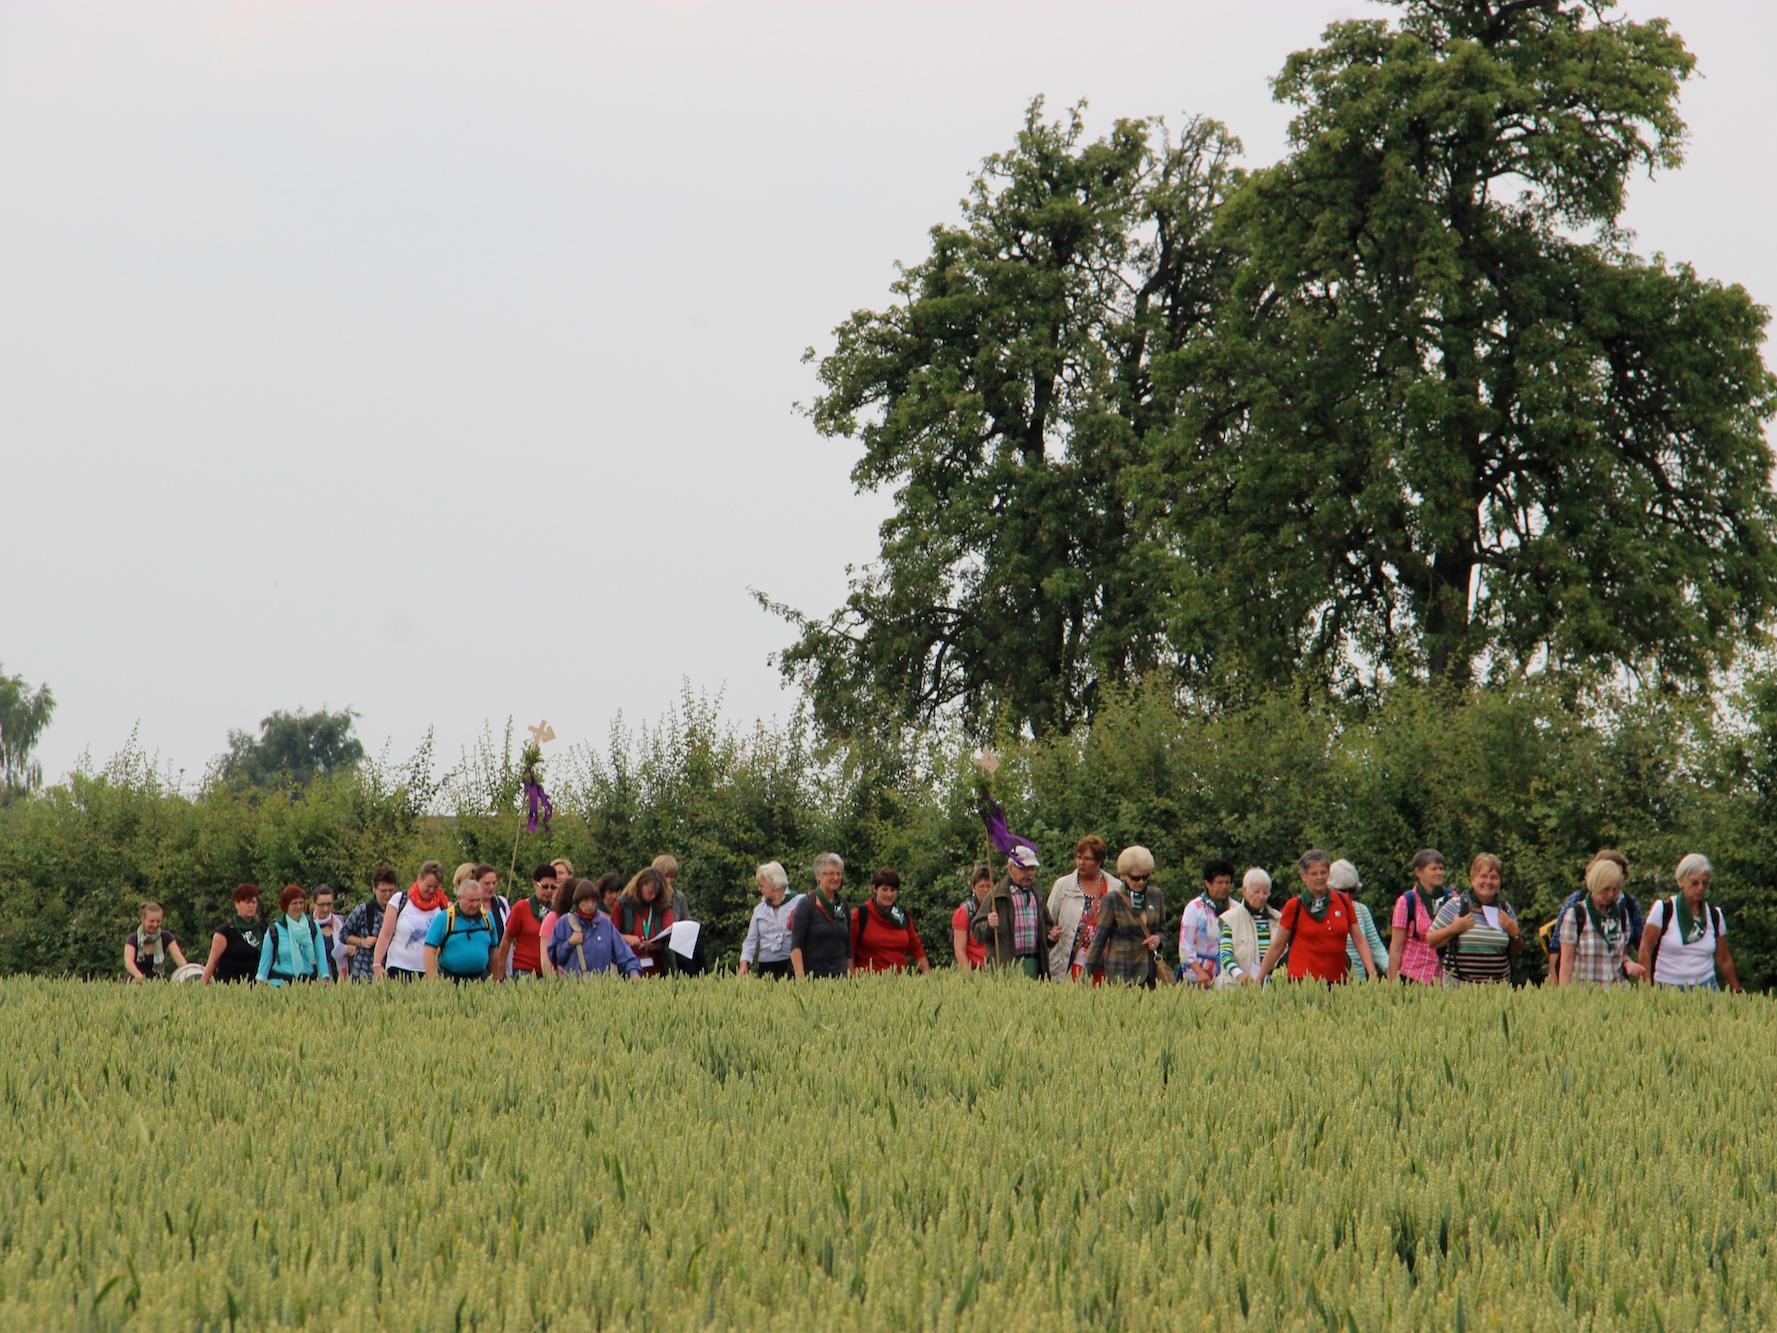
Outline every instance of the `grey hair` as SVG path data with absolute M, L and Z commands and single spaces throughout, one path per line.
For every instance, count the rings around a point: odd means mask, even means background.
M 1242 889 L 1258 884 L 1263 884 L 1268 894 L 1272 886 L 1272 880 L 1268 872 L 1259 867 L 1252 867 L 1244 872 L 1242 879 Z
M 1682 886 L 1689 878 L 1699 874 L 1712 874 L 1713 868 L 1709 860 L 1700 853 L 1690 853 L 1683 857 L 1676 867 L 1675 876 L 1677 883 Z
M 1331 859 L 1326 851 L 1318 848 L 1310 848 L 1298 858 L 1297 867 L 1299 871 L 1304 871 L 1314 864 L 1321 863 L 1330 863 Z
M 1332 862 L 1329 873 L 1329 887 L 1343 891 L 1348 891 L 1361 887 L 1361 879 L 1355 865 L 1348 859 L 1341 858 Z
M 787 890 L 789 886 L 789 878 L 782 864 L 774 860 L 762 864 L 756 867 L 756 878 L 764 880 L 780 889 Z
M 1123 850 L 1117 857 L 1116 868 L 1118 875 L 1152 873 L 1156 867 L 1152 853 L 1145 846 L 1133 845 Z
M 1445 858 L 1438 850 L 1430 848 L 1424 848 L 1415 853 L 1411 863 L 1411 870 L 1415 872 L 1421 869 L 1434 864 L 1441 866 L 1445 864 Z
M 817 855 L 814 859 L 812 867 L 813 872 L 817 877 L 828 866 L 836 866 L 843 874 L 844 868 L 843 859 L 835 852 L 824 852 Z

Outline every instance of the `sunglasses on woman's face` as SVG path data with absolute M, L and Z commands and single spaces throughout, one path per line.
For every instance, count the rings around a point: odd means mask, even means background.
M 1124 876 L 1128 881 L 1145 883 L 1149 881 L 1151 876 L 1147 874 L 1131 874 Z

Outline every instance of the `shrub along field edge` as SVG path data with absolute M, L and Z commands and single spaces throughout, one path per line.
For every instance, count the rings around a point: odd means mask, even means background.
M 1599 846 L 1621 847 L 1632 862 L 1630 889 L 1646 903 L 1675 891 L 1671 870 L 1686 851 L 1709 855 L 1742 979 L 1760 989 L 1777 982 L 1777 927 L 1769 830 L 1777 825 L 1777 684 L 1759 677 L 1725 710 L 1704 699 L 1657 697 L 1587 708 L 1539 685 L 1455 695 L 1402 686 L 1361 708 L 1273 695 L 1236 709 L 1191 710 L 1155 687 L 1112 696 L 1089 727 L 1058 741 L 1007 743 L 996 787 L 1015 829 L 1035 837 L 1044 855 L 1043 881 L 1070 868 L 1071 845 L 1086 832 L 1151 848 L 1173 923 L 1199 885 L 1201 861 L 1213 855 L 1268 868 L 1286 892 L 1295 855 L 1314 844 L 1355 861 L 1373 909 L 1384 909 L 1408 883 L 1407 862 L 1419 846 L 1440 847 L 1458 884 L 1473 853 L 1492 850 L 1505 860 L 1504 893 L 1531 926 L 1549 918 Z M 520 821 L 518 756 L 510 733 L 487 737 L 440 780 L 427 743 L 407 764 L 378 761 L 287 793 L 207 781 L 190 791 L 169 783 L 136 748 L 0 809 L 0 972 L 115 976 L 141 900 L 161 901 L 189 956 L 201 958 L 237 883 L 336 885 L 346 906 L 366 896 L 372 869 L 387 861 L 408 881 L 423 858 L 511 866 Z M 935 963 L 950 959 L 949 919 L 984 843 L 971 792 L 970 743 L 940 731 L 820 746 L 803 722 L 740 731 L 721 722 L 718 702 L 688 692 L 679 708 L 639 733 L 615 727 L 605 746 L 553 747 L 544 773 L 558 810 L 551 829 L 517 837 L 519 878 L 535 863 L 566 854 L 581 874 L 634 870 L 670 850 L 715 959 L 734 960 L 754 900 L 754 866 L 776 858 L 802 889 L 817 851 L 839 851 L 853 901 L 880 864 L 901 871 L 908 906 Z M 1531 947 L 1520 961 L 1521 980 L 1541 976 L 1542 951 Z

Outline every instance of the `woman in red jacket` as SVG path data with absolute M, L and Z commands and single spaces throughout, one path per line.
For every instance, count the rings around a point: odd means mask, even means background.
M 898 903 L 901 882 L 897 873 L 887 868 L 878 870 L 873 878 L 873 895 L 853 913 L 851 971 L 899 971 L 916 962 L 920 973 L 929 973 L 930 967 L 922 943 L 907 913 Z

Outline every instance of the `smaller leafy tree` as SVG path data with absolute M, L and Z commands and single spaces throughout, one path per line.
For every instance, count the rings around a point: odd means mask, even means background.
M 352 734 L 356 713 L 348 708 L 335 712 L 324 709 L 314 713 L 278 710 L 261 720 L 258 737 L 244 730 L 230 730 L 228 752 L 220 759 L 219 776 L 226 782 L 259 789 L 301 789 L 316 777 L 325 777 L 356 768 L 365 756 L 361 742 Z
M 21 676 L 0 676 L 0 803 L 21 792 L 38 790 L 42 780 L 41 765 L 31 756 L 55 709 L 55 700 L 48 686 L 42 684 L 33 692 Z

